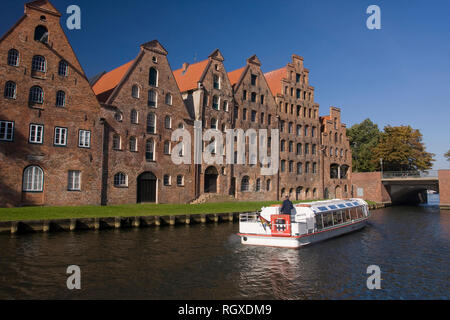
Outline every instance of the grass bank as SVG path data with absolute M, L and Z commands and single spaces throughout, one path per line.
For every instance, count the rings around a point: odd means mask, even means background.
M 259 210 L 265 206 L 282 203 L 270 200 L 269 202 L 239 202 L 209 203 L 192 205 L 188 204 L 156 204 L 105 206 L 56 207 L 33 207 L 11 208 L 0 208 L 0 222 L 15 221 L 38 220 L 49 220 L 79 218 L 97 218 L 120 217 L 155 216 L 197 214 L 231 213 L 240 212 L 247 212 Z M 309 202 L 311 201 L 297 201 L 294 203 Z M 374 201 L 368 204 L 375 204 Z
M 61 207 L 33 207 L 11 208 L 0 208 L 0 222 L 11 221 L 40 220 L 49 220 L 79 218 L 96 218 L 119 217 L 154 216 L 196 214 L 206 214 L 255 211 L 260 209 L 264 206 L 280 203 L 281 202 L 228 202 L 224 203 L 209 203 L 192 205 L 188 204 L 150 204 L 136 205 L 99 206 Z

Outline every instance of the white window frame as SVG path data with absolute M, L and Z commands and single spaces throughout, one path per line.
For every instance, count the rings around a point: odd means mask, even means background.
M 128 187 L 128 177 L 125 173 L 121 172 L 119 172 L 115 174 L 113 180 L 114 187 L 121 188 Z M 118 182 L 120 183 L 116 183 L 116 177 L 123 177 L 123 183 L 120 182 L 122 182 L 121 178 Z
M 91 144 L 91 131 L 87 130 L 79 130 L 78 145 L 78 147 L 83 148 L 90 148 Z
M 44 178 L 44 173 L 42 169 L 40 167 L 36 166 L 29 166 L 24 170 L 23 177 L 23 182 L 22 191 L 25 192 L 43 192 Z
M 81 171 L 77 170 L 69 170 L 68 173 L 68 191 L 81 191 Z
M 55 127 L 54 134 L 54 145 L 57 146 L 67 146 L 67 137 L 68 129 L 63 127 Z
M 44 125 L 38 124 L 30 124 L 29 135 L 29 142 L 33 144 L 43 144 L 44 136 Z M 33 134 L 34 132 L 34 136 Z

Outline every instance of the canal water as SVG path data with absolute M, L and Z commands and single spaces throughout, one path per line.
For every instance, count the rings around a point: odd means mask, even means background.
M 259 299 L 450 299 L 450 211 L 441 211 L 435 207 L 391 207 L 372 212 L 369 225 L 364 230 L 303 248 L 299 250 L 242 246 L 236 234 L 239 225 L 231 223 L 154 228 L 66 233 L 32 234 L 16 236 L 0 235 L 0 299 Z M 69 265 L 78 265 L 81 269 L 81 291 L 69 291 L 66 286 L 66 270 Z M 381 290 L 371 290 L 367 289 L 367 268 L 371 265 L 378 265 L 381 270 Z

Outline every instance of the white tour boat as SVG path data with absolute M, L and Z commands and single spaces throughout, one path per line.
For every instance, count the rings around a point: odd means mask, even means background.
M 281 205 L 274 205 L 270 207 L 264 207 L 261 212 L 245 214 L 240 214 L 240 236 L 243 244 L 280 247 L 297 248 L 306 245 L 338 236 L 364 228 L 370 215 L 367 203 L 361 199 L 354 199 L 344 200 L 337 199 L 333 200 L 296 204 L 290 215 L 286 214 L 281 214 Z

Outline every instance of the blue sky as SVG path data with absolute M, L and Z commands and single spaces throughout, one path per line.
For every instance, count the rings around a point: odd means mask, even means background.
M 53 0 L 53 4 L 63 13 L 62 24 L 88 77 L 105 70 L 109 70 L 132 59 L 137 55 L 140 44 L 157 38 L 169 52 L 169 60 L 173 69 L 178 69 L 184 61 L 204 60 L 214 49 L 219 48 L 226 59 L 225 64 L 229 71 L 242 67 L 248 57 L 256 53 L 261 61 L 265 72 L 278 68 L 289 62 L 292 52 L 304 57 L 306 67 L 310 69 L 310 82 L 316 89 L 316 100 L 321 106 L 321 115 L 327 114 L 329 106 L 342 107 L 343 121 L 350 126 L 369 118 L 382 128 L 386 125 L 410 125 L 422 132 L 428 151 L 436 154 L 435 169 L 450 168 L 450 163 L 444 160 L 443 154 L 450 149 L 450 25 L 450 0 L 420 1 L 414 0 L 376 1 L 353 0 L 283 1 L 233 1 L 172 1 L 130 0 L 125 2 L 117 0 Z M 0 34 L 6 32 L 23 13 L 23 2 L 14 0 L 3 3 L 0 15 Z M 71 3 L 80 6 L 82 13 L 82 30 L 68 31 L 65 22 L 67 18 L 66 9 Z M 367 30 L 366 25 L 366 8 L 373 3 L 381 7 L 382 30 Z

